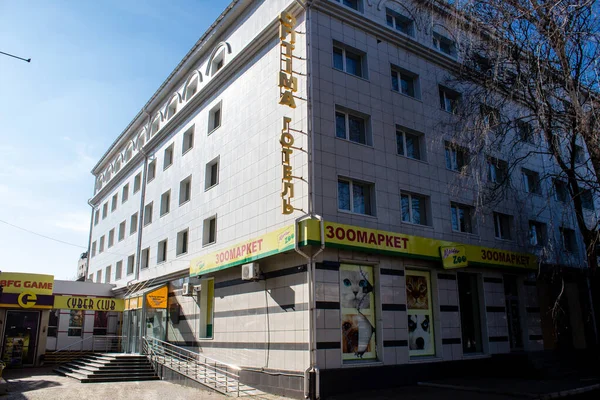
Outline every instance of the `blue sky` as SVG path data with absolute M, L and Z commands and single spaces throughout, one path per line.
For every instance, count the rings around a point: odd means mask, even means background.
M 123 130 L 187 52 L 228 4 L 229 0 L 188 0 L 166 1 L 153 0 L 53 1 L 20 1 L 0 0 L 0 50 L 33 60 L 30 64 L 0 54 L 0 220 L 79 246 L 70 246 L 36 236 L 0 222 L 0 246 L 3 256 L 0 262 L 0 270 L 52 274 L 58 279 L 71 279 L 75 277 L 78 257 L 87 248 L 91 208 L 86 203 L 92 194 L 94 181 L 90 171 L 104 151 Z

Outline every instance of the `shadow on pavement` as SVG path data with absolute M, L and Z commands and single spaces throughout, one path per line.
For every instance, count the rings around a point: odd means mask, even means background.
M 62 386 L 62 384 L 56 380 L 48 378 L 54 374 L 51 368 L 45 367 L 47 368 L 30 368 L 9 370 L 5 370 L 2 377 L 7 381 L 7 395 L 2 398 L 18 400 L 27 398 L 19 394 L 22 393 L 47 388 Z

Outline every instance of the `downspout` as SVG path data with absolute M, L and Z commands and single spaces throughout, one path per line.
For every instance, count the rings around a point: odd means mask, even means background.
M 87 254 L 88 256 L 86 260 L 86 265 L 84 275 L 84 282 L 86 281 L 89 271 L 89 265 L 91 257 L 91 246 L 92 234 L 93 224 L 94 214 L 95 208 L 89 199 L 87 202 L 91 209 L 90 227 L 88 241 Z
M 138 223 L 138 237 L 136 251 L 135 275 L 134 280 L 138 282 L 140 274 L 141 256 L 141 249 L 143 232 L 144 210 L 145 197 L 146 185 L 146 177 L 148 166 L 148 154 L 144 151 L 143 147 L 140 147 L 140 151 L 144 157 L 144 162 L 142 172 L 141 181 L 140 204 Z M 151 124 L 150 114 L 146 111 L 146 114 L 148 118 L 148 124 L 147 133 L 149 131 Z

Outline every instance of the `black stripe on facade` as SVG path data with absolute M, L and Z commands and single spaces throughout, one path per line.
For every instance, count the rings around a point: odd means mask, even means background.
M 504 306 L 487 306 L 486 309 L 487 312 L 492 313 L 496 312 L 500 313 L 500 312 L 504 313 L 506 311 Z
M 483 280 L 486 283 L 503 283 L 503 280 L 500 278 L 488 277 L 484 277 Z
M 404 304 L 382 304 L 382 311 L 406 311 L 406 305 Z
M 308 309 L 307 303 L 301 303 L 297 304 L 292 304 L 267 307 L 269 308 L 264 307 L 235 310 L 216 312 L 214 313 L 215 317 L 235 317 L 251 315 L 255 315 L 272 314 L 292 312 L 299 311 L 304 311 Z
M 380 274 L 383 275 L 399 276 L 403 276 L 405 275 L 403 270 L 387 269 L 382 269 L 384 268 L 380 269 Z
M 541 335 L 529 335 L 529 340 L 535 341 L 542 340 L 543 338 L 543 336 Z
M 325 261 L 321 263 L 316 263 L 316 269 L 338 271 L 340 267 L 340 263 L 338 262 L 329 261 Z
M 438 279 L 447 280 L 456 280 L 456 275 L 451 274 L 439 273 L 438 274 Z
M 273 279 L 273 278 L 285 276 L 306 272 L 306 265 L 301 265 L 274 271 L 266 272 L 263 274 L 265 279 Z M 216 282 L 214 285 L 214 290 L 243 284 L 254 283 L 254 281 L 247 280 L 243 280 L 240 278 L 235 279 L 221 282 Z
M 490 336 L 489 338 L 489 342 L 508 342 L 509 340 L 508 336 Z
M 457 344 L 461 344 L 461 338 L 442 338 L 442 344 L 445 345 Z
M 317 346 L 316 346 L 318 350 L 333 349 L 341 349 L 341 343 L 339 342 L 317 342 Z
M 443 312 L 458 312 L 459 310 L 458 306 L 454 305 L 440 305 L 440 311 Z
M 386 347 L 407 347 L 408 345 L 408 341 L 406 340 L 388 340 L 383 342 L 383 346 Z
M 540 311 L 540 307 L 526 307 L 526 312 L 529 313 L 539 313 Z
M 316 304 L 316 308 L 319 309 L 338 310 L 340 309 L 340 303 L 338 302 L 321 302 L 317 301 Z
M 206 340 L 208 341 L 187 341 L 183 342 L 171 341 L 169 343 L 179 346 L 209 348 L 218 348 L 241 349 L 274 350 L 290 350 L 295 351 L 308 350 L 309 347 L 307 343 L 284 343 L 276 342 L 272 343 L 256 342 L 215 342 Z

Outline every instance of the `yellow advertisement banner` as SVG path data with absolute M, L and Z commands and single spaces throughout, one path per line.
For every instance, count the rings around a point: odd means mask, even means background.
M 149 308 L 158 309 L 162 309 L 167 308 L 168 296 L 168 286 L 164 286 L 160 288 L 146 294 L 146 303 Z
M 0 284 L 3 288 L 3 293 L 19 293 L 26 292 L 31 294 L 48 295 L 52 295 L 53 289 L 54 277 L 51 275 L 22 273 L 4 272 L 0 272 Z
M 379 230 L 324 221 L 325 247 L 343 248 L 416 258 L 441 261 L 440 247 L 463 247 L 467 265 L 478 264 L 484 264 L 492 266 L 504 266 L 516 268 L 537 269 L 537 261 L 535 255 L 469 245 Z M 302 221 L 299 229 L 300 235 L 300 244 L 321 244 L 319 221 L 315 220 Z
M 190 276 L 197 276 L 231 267 L 249 262 L 282 252 L 290 250 L 294 248 L 294 226 L 290 225 L 256 238 L 250 239 L 246 241 L 212 253 L 201 256 L 192 260 L 190 266 Z
M 137 309 L 142 308 L 142 297 L 134 297 L 136 298 L 125 299 L 125 310 Z
M 124 310 L 125 303 L 123 299 L 105 298 L 98 298 L 75 296 L 62 296 L 56 295 L 54 298 L 54 309 L 86 310 L 101 311 L 116 311 L 120 312 Z
M 468 259 L 467 259 L 465 246 L 441 246 L 440 251 L 444 270 L 445 269 L 452 269 L 463 268 L 468 266 Z

